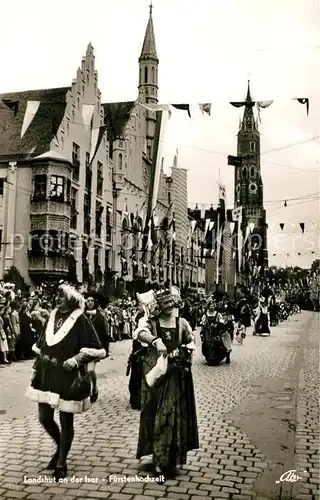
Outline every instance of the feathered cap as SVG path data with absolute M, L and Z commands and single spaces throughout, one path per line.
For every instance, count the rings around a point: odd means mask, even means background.
M 76 288 L 71 285 L 67 283 L 64 283 L 59 285 L 57 292 L 59 293 L 59 292 L 63 294 L 66 298 L 68 302 L 69 302 L 77 308 L 84 310 L 85 306 L 85 301 L 83 296 Z

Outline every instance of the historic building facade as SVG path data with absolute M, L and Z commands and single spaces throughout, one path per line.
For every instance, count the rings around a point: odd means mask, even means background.
M 0 278 L 14 265 L 28 284 L 41 283 L 55 279 L 67 279 L 90 286 L 111 282 L 115 285 L 117 281 L 124 288 L 135 290 L 135 285 L 174 283 L 182 286 L 191 280 L 186 271 L 189 223 L 187 204 L 187 172 L 174 163 L 169 175 L 165 175 L 162 164 L 155 182 L 155 168 L 159 161 L 159 114 L 149 108 L 158 102 L 158 74 L 159 60 L 157 55 L 151 7 L 139 61 L 137 99 L 129 102 L 102 103 L 99 88 L 93 48 L 90 43 L 71 87 L 4 94 L 0 95 L 0 233 L 1 243 Z M 156 196 L 151 207 L 152 189 Z
M 102 281 L 108 253 L 112 247 L 112 241 L 108 237 L 108 213 L 112 208 L 112 169 L 109 163 L 108 147 L 104 124 L 104 115 L 94 62 L 93 48 L 90 43 L 71 87 L 5 94 L 0 96 L 0 176 L 5 179 L 1 216 L 3 220 L 3 243 L 2 274 L 12 266 L 17 268 L 27 283 L 41 283 L 47 280 L 67 278 L 81 282 Z

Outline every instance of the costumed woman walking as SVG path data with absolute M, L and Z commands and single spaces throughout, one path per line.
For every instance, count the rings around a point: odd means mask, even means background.
M 147 318 L 142 318 L 134 334 L 135 338 L 148 347 L 143 360 L 143 373 L 141 389 L 141 406 L 140 425 L 137 458 L 153 454 L 154 475 L 162 476 L 166 479 L 175 476 L 177 466 L 185 464 L 188 451 L 199 448 L 199 443 L 193 381 L 191 370 L 192 353 L 194 348 L 194 337 L 190 326 L 184 318 L 179 317 L 180 292 L 175 286 L 155 293 L 158 310 Z M 159 366 L 159 360 L 165 361 L 166 369 L 153 385 L 148 378 L 152 369 Z
M 104 358 L 106 354 L 105 349 L 103 349 L 91 322 L 83 313 L 84 307 L 84 300 L 81 294 L 70 285 L 64 284 L 59 286 L 56 298 L 56 308 L 52 311 L 42 334 L 33 348 L 37 356 L 34 366 L 34 376 L 26 394 L 31 400 L 38 402 L 39 410 L 39 421 L 58 446 L 47 468 L 54 469 L 53 477 L 56 481 L 67 476 L 67 467 L 66 460 L 71 447 L 74 435 L 74 414 L 86 411 L 90 406 L 91 383 L 86 367 L 86 363 Z M 60 416 L 61 432 L 54 418 L 54 409 L 59 409 Z
M 265 298 L 262 296 L 259 301 L 259 304 L 257 310 L 257 316 L 256 316 L 254 328 L 253 335 L 262 334 L 270 334 L 269 321 L 268 304 Z

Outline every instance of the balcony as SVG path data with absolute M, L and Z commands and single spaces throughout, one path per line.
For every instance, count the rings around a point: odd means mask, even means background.
M 66 254 L 53 253 L 49 255 L 42 253 L 29 252 L 29 265 L 28 272 L 31 278 L 36 282 L 40 282 L 44 280 L 51 279 L 64 279 L 67 277 L 69 270 L 69 263 L 70 255 Z

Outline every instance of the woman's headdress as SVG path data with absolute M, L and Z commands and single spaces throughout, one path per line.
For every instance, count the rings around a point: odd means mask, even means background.
M 173 299 L 175 307 L 181 307 L 182 303 L 180 289 L 175 286 L 170 286 L 170 287 L 162 289 L 156 292 L 155 296 L 157 303 L 159 303 L 163 300 L 167 298 L 169 298 Z

